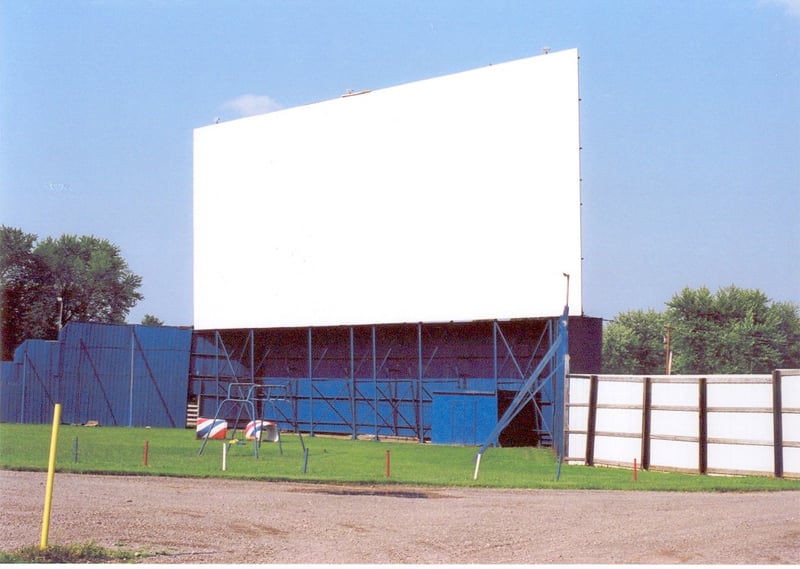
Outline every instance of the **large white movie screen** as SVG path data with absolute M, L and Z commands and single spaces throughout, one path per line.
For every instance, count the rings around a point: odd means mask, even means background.
M 552 316 L 561 314 L 569 292 L 570 314 L 581 314 L 581 280 L 578 50 L 568 50 L 195 129 L 194 138 L 194 325 L 198 329 L 453 321 Z

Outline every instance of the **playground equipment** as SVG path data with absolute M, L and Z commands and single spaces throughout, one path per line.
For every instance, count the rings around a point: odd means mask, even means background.
M 273 407 L 276 401 L 286 399 L 286 386 L 278 384 L 263 384 L 234 382 L 228 385 L 226 398 L 221 401 L 213 418 L 209 420 L 209 428 L 201 430 L 198 427 L 198 434 L 202 433 L 203 441 L 197 455 L 202 455 L 209 438 L 213 438 L 214 426 L 228 422 L 221 418 L 227 407 L 235 417 L 232 421 L 231 437 L 235 438 L 237 429 L 244 413 L 249 421 L 245 429 L 245 439 L 253 441 L 254 451 L 254 457 L 258 459 L 259 447 L 262 441 L 277 442 L 282 451 L 280 436 L 280 430 L 276 422 L 267 420 L 263 417 L 259 419 L 257 409 L 264 413 L 268 408 Z

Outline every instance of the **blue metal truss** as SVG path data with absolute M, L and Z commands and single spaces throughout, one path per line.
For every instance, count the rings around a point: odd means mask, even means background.
M 563 420 L 564 410 L 564 392 L 565 378 L 568 372 L 568 306 L 565 306 L 564 311 L 558 322 L 558 331 L 547 352 L 522 386 L 477 453 L 474 477 L 477 479 L 481 457 L 489 446 L 496 445 L 500 434 L 529 403 L 533 404 L 537 414 L 541 414 L 541 409 L 536 403 L 536 395 L 549 387 L 552 391 L 553 413 L 549 427 L 546 422 L 542 423 L 550 436 L 558 457 L 559 471 L 564 450 Z
M 261 418 L 278 422 L 282 429 L 308 433 L 332 433 L 379 438 L 387 436 L 431 440 L 433 398 L 436 392 L 470 391 L 515 393 L 520 390 L 534 370 L 541 367 L 554 336 L 555 319 L 529 319 L 514 321 L 488 321 L 464 323 L 345 326 L 325 328 L 209 331 L 194 332 L 189 396 L 201 398 L 200 415 L 208 417 L 216 414 L 230 383 L 282 386 L 284 396 L 279 400 L 267 401 L 255 413 Z M 552 444 L 552 390 L 544 390 L 533 400 L 537 444 Z

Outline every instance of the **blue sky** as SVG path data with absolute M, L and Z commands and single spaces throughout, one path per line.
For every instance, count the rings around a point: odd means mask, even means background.
M 339 97 L 346 90 L 377 89 L 539 54 L 546 45 L 554 51 L 576 47 L 580 50 L 584 290 L 584 313 L 610 319 L 623 310 L 662 308 L 683 286 L 717 288 L 729 285 L 760 289 L 774 300 L 800 302 L 800 0 L 650 1 L 304 1 L 0 0 L 0 222 L 41 237 L 91 233 L 117 244 L 134 272 L 142 276 L 144 300 L 128 316 L 131 323 L 150 312 L 171 325 L 192 325 L 192 133 L 195 128 L 222 120 Z

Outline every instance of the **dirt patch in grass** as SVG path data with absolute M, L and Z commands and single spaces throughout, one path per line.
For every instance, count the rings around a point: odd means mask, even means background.
M 49 544 L 95 543 L 105 547 L 150 552 L 145 563 L 382 563 L 455 564 L 478 563 L 531 564 L 683 563 L 706 564 L 800 564 L 800 492 L 722 493 L 694 493 L 478 489 L 324 485 L 228 480 L 58 474 L 55 479 Z M 40 542 L 46 473 L 0 471 L 0 549 L 7 551 Z

